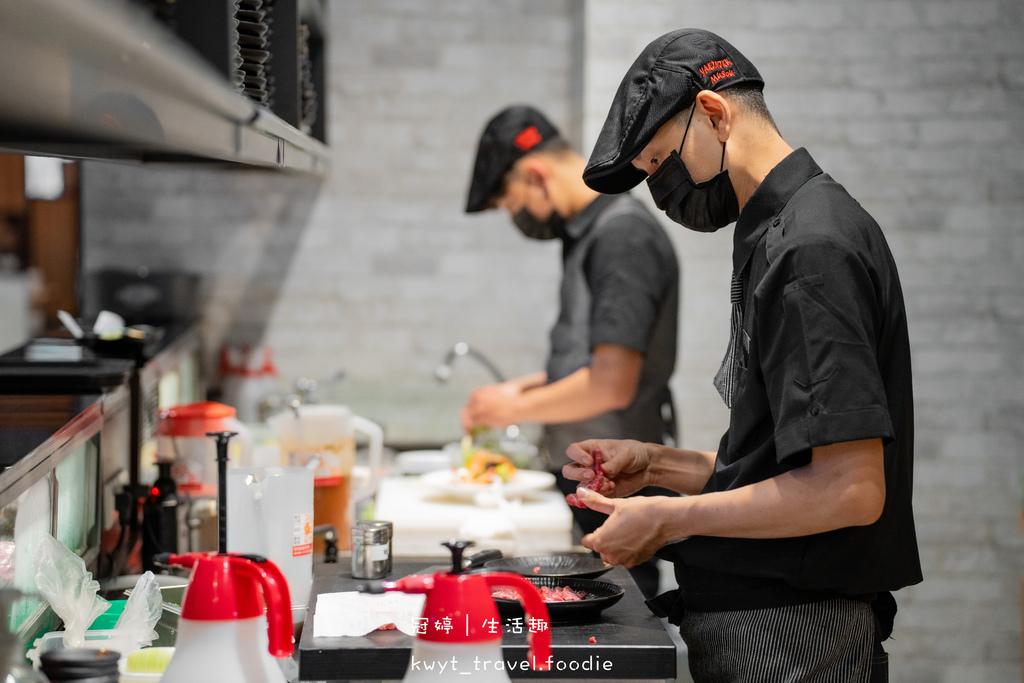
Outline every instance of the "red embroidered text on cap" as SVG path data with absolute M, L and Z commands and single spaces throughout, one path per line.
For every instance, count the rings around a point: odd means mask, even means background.
M 513 144 L 522 151 L 527 151 L 537 144 L 542 141 L 542 137 L 536 126 L 531 125 L 519 133 L 514 140 Z
M 732 69 L 733 63 L 730 59 L 723 59 L 709 62 L 700 67 L 698 71 L 703 78 L 708 79 L 710 73 L 710 84 L 713 85 L 722 79 L 735 76 L 735 71 Z

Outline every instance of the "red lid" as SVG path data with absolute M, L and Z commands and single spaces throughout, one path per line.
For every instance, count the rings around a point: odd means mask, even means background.
M 257 562 L 244 557 L 213 553 L 191 553 L 184 555 L 171 555 L 169 564 L 193 568 L 182 606 L 181 618 L 197 621 L 232 621 L 257 617 L 263 614 L 263 604 L 266 604 L 270 646 L 268 651 L 277 658 L 291 656 L 293 648 L 292 637 L 291 600 L 286 579 L 277 567 L 268 560 Z
M 224 430 L 223 420 L 236 416 L 236 409 L 224 404 L 213 402 L 200 402 L 180 405 L 164 409 L 159 412 L 158 434 L 163 436 L 188 437 L 205 437 L 208 432 Z
M 411 593 L 426 593 L 427 597 L 417 638 L 428 641 L 451 643 L 471 643 L 501 641 L 503 631 L 502 622 L 492 596 L 492 590 L 499 587 L 514 588 L 521 596 L 528 621 L 531 667 L 538 670 L 546 670 L 550 652 L 550 625 L 547 609 L 536 586 L 520 575 L 508 573 L 458 574 L 440 572 L 432 576 L 413 575 L 385 584 L 385 590 L 395 590 Z

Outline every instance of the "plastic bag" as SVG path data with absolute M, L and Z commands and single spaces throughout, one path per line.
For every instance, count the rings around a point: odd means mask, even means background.
M 122 653 L 125 657 L 131 651 L 150 645 L 158 636 L 154 628 L 162 613 L 162 597 L 159 586 L 152 572 L 148 571 L 141 575 L 125 604 L 124 609 L 115 625 L 114 630 L 130 638 L 132 643 L 127 652 Z
M 40 592 L 64 623 L 65 631 L 64 641 L 66 647 L 84 647 L 84 633 L 91 623 L 108 609 L 110 603 L 97 595 L 99 584 L 87 569 L 83 560 L 48 533 L 41 542 L 38 553 L 36 584 Z

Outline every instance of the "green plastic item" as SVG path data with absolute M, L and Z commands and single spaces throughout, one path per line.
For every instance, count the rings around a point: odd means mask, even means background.
M 106 612 L 97 617 L 88 628 L 87 630 L 106 630 L 113 629 L 122 613 L 127 600 L 112 600 Z

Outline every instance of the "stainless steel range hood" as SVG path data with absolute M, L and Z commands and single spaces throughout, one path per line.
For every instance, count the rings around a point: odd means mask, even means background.
M 0 149 L 16 153 L 67 157 L 161 161 L 209 161 L 320 174 L 328 169 L 327 147 L 246 98 L 172 33 L 134 5 L 113 0 L 0 0 Z

